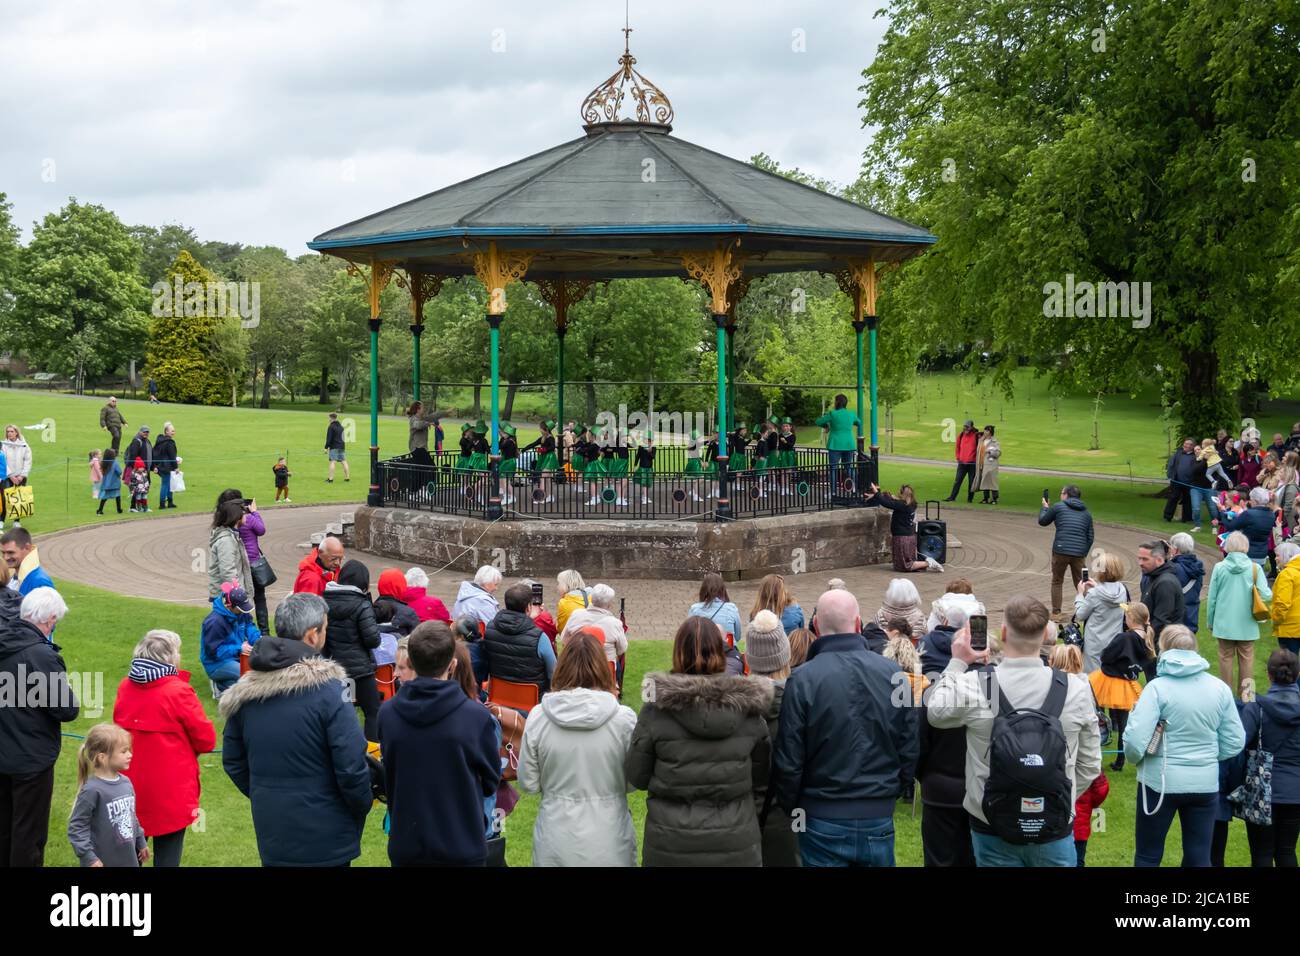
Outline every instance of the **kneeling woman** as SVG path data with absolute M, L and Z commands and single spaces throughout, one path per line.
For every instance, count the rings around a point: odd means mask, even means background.
M 897 497 L 892 496 L 873 483 L 870 487 L 870 494 L 865 501 L 867 505 L 887 508 L 892 511 L 890 528 L 891 536 L 892 566 L 895 571 L 904 572 L 923 571 L 927 569 L 942 572 L 944 567 L 932 558 L 917 559 L 916 511 L 917 505 L 912 487 L 906 484 L 901 486 Z
M 633 788 L 648 790 L 642 861 L 645 866 L 762 866 L 761 834 L 753 792 L 767 783 L 770 763 L 770 743 L 766 720 L 774 695 L 773 682 L 725 674 L 726 658 L 721 632 L 712 621 L 692 615 L 680 626 L 674 640 L 672 672 L 648 674 L 643 690 L 644 699 L 625 762 L 626 779 Z

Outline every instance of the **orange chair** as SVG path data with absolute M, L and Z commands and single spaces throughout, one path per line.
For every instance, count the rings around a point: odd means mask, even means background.
M 526 714 L 540 702 L 540 689 L 536 684 L 511 682 L 497 677 L 490 677 L 488 683 L 488 703 L 496 704 L 518 710 Z
M 395 696 L 396 688 L 395 665 L 391 664 L 385 664 L 376 666 L 375 678 L 381 701 L 387 701 Z

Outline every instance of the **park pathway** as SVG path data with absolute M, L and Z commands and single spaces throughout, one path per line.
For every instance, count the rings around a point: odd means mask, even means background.
M 206 556 L 210 516 L 180 515 L 144 520 L 122 520 L 42 535 L 39 541 L 42 564 L 51 575 L 126 595 L 194 606 L 207 605 Z M 1051 530 L 1038 527 L 1032 514 L 958 509 L 945 512 L 950 538 L 961 543 L 950 548 L 946 573 L 919 573 L 912 576 L 926 604 L 944 592 L 945 582 L 959 576 L 968 578 L 991 615 L 999 615 L 1008 595 L 1025 591 L 1048 601 Z M 263 549 L 280 580 L 268 591 L 271 609 L 288 594 L 312 534 L 339 520 L 347 507 L 335 505 L 262 509 L 268 533 L 262 540 Z M 697 584 L 681 580 L 612 579 L 607 582 L 625 599 L 631 637 L 670 639 L 695 595 Z M 894 571 L 886 564 L 786 576 L 787 583 L 807 615 L 830 577 L 842 577 L 862 603 L 864 616 L 872 616 Z M 1137 596 L 1138 574 L 1134 557 L 1137 544 L 1154 536 L 1149 532 L 1110 525 L 1097 525 L 1097 546 L 1122 553 L 1129 567 L 1128 587 Z M 464 573 L 430 568 L 431 591 L 450 607 Z M 731 596 L 746 619 L 759 582 L 747 581 L 727 585 Z M 381 569 L 407 565 L 385 557 L 358 554 L 371 569 L 372 594 Z M 546 604 L 553 609 L 556 597 L 554 579 L 546 579 Z M 1201 556 L 1208 567 L 1218 556 L 1202 550 Z M 1068 575 L 1065 606 L 1071 606 Z

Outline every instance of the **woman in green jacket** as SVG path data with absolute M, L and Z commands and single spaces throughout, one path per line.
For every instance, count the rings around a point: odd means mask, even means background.
M 847 408 L 848 398 L 844 393 L 835 395 L 833 410 L 816 419 L 815 425 L 827 430 L 826 446 L 829 453 L 832 493 L 841 491 L 838 472 L 841 464 L 851 462 L 856 448 L 854 428 L 862 426 L 858 416 Z
M 1253 591 L 1257 589 L 1261 599 L 1267 604 L 1273 597 L 1263 569 L 1248 557 L 1249 539 L 1241 531 L 1233 531 L 1224 541 L 1225 559 L 1214 567 L 1210 582 L 1206 618 L 1206 626 L 1217 640 L 1220 676 L 1236 696 L 1240 694 L 1242 679 L 1253 677 L 1254 644 L 1259 638 L 1259 625 L 1252 616 Z M 1234 659 L 1239 663 L 1239 675 L 1235 684 L 1233 678 Z

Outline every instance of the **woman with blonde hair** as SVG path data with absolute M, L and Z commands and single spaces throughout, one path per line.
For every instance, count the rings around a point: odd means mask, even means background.
M 560 597 L 557 604 L 556 621 L 557 634 L 563 632 L 571 614 L 576 610 L 590 606 L 590 592 L 580 572 L 574 569 L 567 569 L 560 572 L 556 579 Z
M 811 631 L 806 628 L 799 628 L 792 631 L 787 635 L 790 643 L 791 651 L 790 667 L 792 671 L 805 662 L 812 644 L 814 637 Z
M 1083 668 L 1086 673 L 1095 672 L 1100 666 L 1100 655 L 1114 637 L 1124 630 L 1124 605 L 1129 601 L 1130 595 L 1127 587 L 1123 582 L 1126 572 L 1125 563 L 1119 555 L 1098 550 L 1093 555 L 1090 565 L 1090 579 L 1079 583 L 1074 607 L 1076 620 L 1084 623 Z
M 751 621 L 761 610 L 768 610 L 778 616 L 786 633 L 805 626 L 805 618 L 801 608 L 787 589 L 784 577 L 777 574 L 769 574 L 762 579 L 759 591 L 750 612 Z
M 882 652 L 882 656 L 897 663 L 906 675 L 910 684 L 915 706 L 921 706 L 924 692 L 929 683 L 928 679 L 922 674 L 920 656 L 915 646 L 907 636 L 892 637 Z

